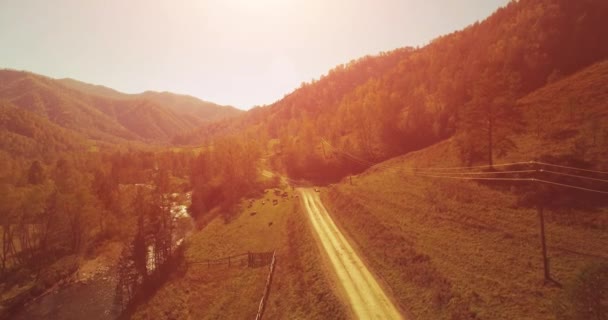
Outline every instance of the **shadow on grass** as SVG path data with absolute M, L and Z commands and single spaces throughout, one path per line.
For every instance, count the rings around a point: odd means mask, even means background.
M 170 261 L 157 269 L 141 284 L 133 298 L 129 302 L 117 319 L 131 319 L 138 306 L 147 303 L 154 297 L 157 292 L 170 278 L 182 277 L 187 273 L 188 266 L 185 262 L 185 255 L 184 257 L 185 248 L 183 245 L 179 247 Z

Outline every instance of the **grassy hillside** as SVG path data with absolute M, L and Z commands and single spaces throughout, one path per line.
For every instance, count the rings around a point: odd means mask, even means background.
M 463 166 L 457 137 L 417 152 L 389 160 L 353 178 L 353 186 L 346 181 L 328 187 L 322 194 L 332 214 L 357 246 L 371 268 L 384 279 L 403 308 L 410 311 L 415 318 L 428 319 L 472 318 L 489 319 L 552 319 L 563 312 L 559 308 L 566 290 L 576 281 L 584 268 L 594 263 L 608 262 L 608 208 L 603 203 L 566 206 L 545 211 L 546 233 L 551 274 L 565 289 L 544 282 L 539 229 L 540 224 L 536 209 L 523 203 L 520 192 L 531 182 L 516 182 L 507 185 L 495 182 L 479 183 L 464 180 L 414 176 L 410 168 Z M 549 159 L 560 164 L 580 164 L 596 170 L 608 170 L 606 155 L 608 151 L 606 127 L 595 123 L 608 123 L 606 103 L 608 83 L 608 62 L 601 62 L 574 75 L 552 83 L 519 100 L 517 107 L 523 114 L 524 129 L 510 137 L 517 143 L 515 149 L 497 159 L 497 163 Z M 551 198 L 587 196 L 557 187 L 548 192 Z
M 277 250 L 277 262 L 265 318 L 271 319 L 288 318 L 323 318 L 344 319 L 346 310 L 338 301 L 331 289 L 327 276 L 322 270 L 320 255 L 310 232 L 306 218 L 300 210 L 297 198 L 283 200 L 270 192 L 255 200 L 251 208 L 245 208 L 248 202 L 244 200 L 241 211 L 228 222 L 218 216 L 189 238 L 185 255 L 186 263 L 218 258 L 250 251 L 256 252 Z M 148 301 L 139 306 L 135 312 L 133 319 L 214 319 L 218 318 L 239 319 L 255 317 L 268 272 L 268 267 L 250 268 L 239 266 L 208 266 L 204 265 L 188 265 L 183 274 L 176 274 Z M 277 207 L 272 205 L 271 199 L 279 199 Z

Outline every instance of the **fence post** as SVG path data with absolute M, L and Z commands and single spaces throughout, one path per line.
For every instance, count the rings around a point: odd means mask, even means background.
M 259 305 L 258 311 L 256 316 L 256 320 L 261 320 L 264 312 L 266 303 L 268 298 L 270 288 L 272 281 L 273 274 L 276 261 L 275 254 L 276 256 L 276 251 L 273 251 L 271 260 L 269 273 L 267 279 L 263 295 Z

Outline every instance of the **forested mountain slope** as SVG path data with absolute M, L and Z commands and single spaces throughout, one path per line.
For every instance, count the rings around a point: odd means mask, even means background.
M 58 80 L 63 84 L 71 88 L 90 94 L 107 98 L 140 100 L 144 99 L 166 107 L 177 114 L 183 116 L 187 116 L 186 120 L 190 121 L 197 125 L 207 122 L 233 117 L 244 112 L 231 106 L 223 106 L 210 102 L 201 100 L 195 97 L 167 92 L 146 91 L 139 94 L 126 94 L 103 86 L 90 84 L 68 78 Z
M 389 283 L 400 304 L 409 310 L 416 319 L 588 319 L 602 310 L 601 304 L 587 304 L 591 294 L 598 294 L 604 284 L 599 276 L 590 276 L 595 268 L 608 260 L 605 248 L 608 244 L 608 203 L 605 194 L 592 191 L 608 192 L 607 175 L 599 172 L 608 172 L 608 129 L 603 124 L 608 123 L 608 59 L 566 77 L 555 81 L 519 99 L 514 108 L 520 115 L 519 121 L 502 125 L 502 138 L 512 142 L 509 152 L 495 153 L 495 170 L 480 167 L 471 169 L 461 168 L 467 162 L 462 143 L 467 132 L 459 132 L 453 137 L 418 151 L 380 163 L 353 177 L 332 185 L 321 192 L 335 219 L 368 258 L 372 269 Z M 539 203 L 544 207 L 544 220 L 551 281 L 544 281 L 538 210 Z M 558 185 L 522 180 L 528 176 L 558 183 Z M 534 161 L 578 168 L 582 170 L 533 164 L 529 161 Z M 539 172 L 508 171 L 544 169 Z M 491 180 L 469 180 L 480 177 Z M 509 163 L 520 163 L 512 166 L 502 166 Z
M 608 29 L 608 2 L 600 0 L 571 1 L 565 0 L 521 0 L 511 2 L 482 22 L 476 23 L 462 30 L 436 39 L 426 46 L 418 49 L 403 49 L 372 57 L 363 58 L 348 65 L 336 68 L 318 81 L 307 84 L 270 106 L 255 109 L 236 119 L 208 125 L 187 136 L 181 136 L 175 141 L 199 143 L 209 137 L 242 132 L 257 133 L 263 138 L 277 138 L 281 141 L 276 147 L 275 165 L 284 167 L 291 175 L 312 178 L 331 175 L 340 176 L 347 172 L 360 170 L 339 159 L 325 158 L 321 144 L 322 138 L 355 156 L 373 162 L 426 147 L 462 131 L 483 133 L 494 119 L 507 119 L 518 122 L 514 108 L 516 100 L 548 83 L 608 57 L 608 42 L 604 41 L 604 30 Z M 470 152 L 468 162 L 487 161 L 487 156 L 480 153 Z M 487 144 L 487 139 L 480 138 L 480 144 Z
M 232 107 L 225 107 L 202 101 L 193 97 L 164 93 L 147 92 L 137 95 L 129 95 L 101 86 L 96 86 L 69 79 L 57 80 L 27 72 L 8 70 L 0 70 L 0 100 L 4 101 L 3 111 L 4 117 L 21 118 L 20 124 L 36 128 L 43 137 L 47 127 L 52 140 L 40 139 L 40 147 L 32 147 L 31 143 L 24 140 L 32 137 L 23 135 L 12 126 L 2 126 L 2 134 L 7 137 L 11 135 L 10 144 L 8 138 L 3 142 L 3 149 L 8 152 L 23 153 L 33 156 L 31 152 L 48 148 L 65 150 L 63 141 L 71 140 L 73 145 L 89 139 L 95 141 L 90 144 L 123 143 L 130 141 L 152 143 L 167 143 L 175 135 L 192 129 L 204 122 L 240 113 Z M 55 139 L 57 135 L 65 135 L 64 139 Z M 59 127 L 63 128 L 60 133 L 55 129 Z M 19 146 L 21 140 L 27 146 Z M 50 145 L 41 146 L 46 143 Z

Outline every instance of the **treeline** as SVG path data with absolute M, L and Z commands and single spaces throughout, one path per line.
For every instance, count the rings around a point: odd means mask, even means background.
M 259 142 L 251 138 L 243 137 L 226 137 L 215 141 L 212 146 L 200 153 L 193 165 L 190 178 L 192 187 L 192 204 L 189 210 L 194 217 L 198 217 L 210 210 L 219 206 L 223 214 L 229 215 L 233 206 L 237 203 L 240 198 L 250 195 L 262 189 L 259 180 L 259 165 L 263 147 Z
M 10 153 L 12 157 L 21 157 L 34 158 L 41 155 L 52 156 L 70 152 L 85 151 L 87 146 L 85 139 L 78 135 L 53 123 L 49 120 L 17 107 L 9 102 L 0 100 L 0 149 Z
M 168 170 L 162 169 L 156 172 L 154 176 L 154 184 L 147 186 L 136 186 L 136 195 L 133 201 L 133 211 L 136 221 L 135 231 L 130 235 L 130 239 L 123 248 L 117 267 L 118 279 L 115 301 L 123 310 L 130 306 L 134 299 L 159 281 L 164 273 L 168 273 L 168 265 L 175 260 L 175 252 L 178 248 L 179 243 L 175 233 L 177 226 L 177 220 L 172 211 L 172 198 L 170 194 L 172 190 Z
M 20 172 L 2 178 L 0 185 L 0 230 L 2 238 L 0 256 L 0 282 L 9 287 L 15 285 L 31 285 L 31 276 L 36 280 L 27 295 L 35 295 L 77 269 L 77 259 L 106 241 L 116 241 L 130 244 L 135 236 L 152 234 L 156 235 L 154 245 L 165 249 L 168 237 L 163 226 L 170 226 L 166 213 L 170 209 L 166 198 L 152 198 L 137 191 L 143 189 L 153 189 L 163 193 L 189 190 L 189 168 L 194 158 L 194 153 L 182 152 L 154 152 L 132 151 L 128 152 L 75 154 L 50 163 L 34 160 Z M 158 208 L 164 215 L 153 215 L 144 232 L 140 226 L 144 215 L 148 218 L 151 208 Z M 158 261 L 163 261 L 169 253 L 164 249 L 156 251 Z
M 278 122 L 283 125 L 278 136 L 288 140 L 290 136 L 306 137 L 308 128 L 314 128 L 313 143 L 301 145 L 301 155 L 317 151 L 323 136 L 339 148 L 357 157 L 374 162 L 396 155 L 420 149 L 457 134 L 461 142 L 463 161 L 468 164 L 483 161 L 491 163 L 495 154 L 507 152 L 514 146 L 508 139 L 509 131 L 516 130 L 521 117 L 515 107 L 517 99 L 534 90 L 608 56 L 608 43 L 601 40 L 608 24 L 603 17 L 608 13 L 606 1 L 594 0 L 572 2 L 559 0 L 523 1 L 510 3 L 483 22 L 472 25 L 464 30 L 437 39 L 427 46 L 406 55 L 397 66 L 381 76 L 371 79 L 343 97 L 336 107 L 322 99 L 324 87 L 309 91 L 298 103 L 291 103 L 300 110 L 314 109 L 318 112 L 305 113 L 299 122 L 292 121 Z M 303 107 L 315 103 L 320 107 Z

